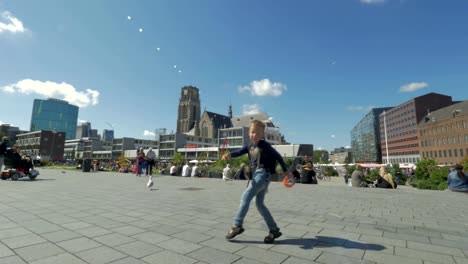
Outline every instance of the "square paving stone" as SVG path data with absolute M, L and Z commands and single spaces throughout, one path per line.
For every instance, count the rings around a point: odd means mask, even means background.
M 93 239 L 105 245 L 112 247 L 119 245 L 128 243 L 134 241 L 135 241 L 135 239 L 118 233 L 110 233 L 112 234 L 102 235 L 104 236 L 94 237 Z
M 30 234 L 32 234 L 32 232 L 27 229 L 23 227 L 18 227 L 20 228 L 16 228 L 6 229 L 0 230 L 0 239 L 2 239 L 12 237 L 25 235 Z
M 200 243 L 200 244 L 205 246 L 223 251 L 230 253 L 233 253 L 245 247 L 246 247 L 246 245 L 239 243 L 232 242 L 225 239 L 217 238 L 213 238 L 211 239 Z
M 102 264 L 107 263 L 127 257 L 127 255 L 106 246 L 103 246 L 99 247 L 83 251 L 76 253 L 77 256 L 82 259 L 91 264 Z
M 27 264 L 26 262 L 19 257 L 15 255 L 15 256 L 6 257 L 4 258 L 0 258 L 0 264 Z
M 204 235 L 200 233 L 196 232 L 189 231 L 186 231 L 179 233 L 171 235 L 171 236 L 195 243 L 197 243 L 213 238 L 210 236 Z
M 14 250 L 16 253 L 18 255 L 23 259 L 29 262 L 40 259 L 60 254 L 65 252 L 65 251 L 54 244 L 47 242 L 48 243 L 44 243 L 25 247 L 19 248 Z
M 198 262 L 198 260 L 169 251 L 165 250 L 148 256 L 141 259 L 148 263 L 155 264 L 166 264 L 170 263 L 185 264 L 193 264 Z
M 15 253 L 9 248 L 4 244 L 0 242 L 0 258 L 6 257 L 8 256 L 15 255 Z
M 118 246 L 114 248 L 125 253 L 128 255 L 138 258 L 141 258 L 158 252 L 163 251 L 163 249 L 153 245 L 140 241 L 136 241 Z
M 242 249 L 235 253 L 237 255 L 243 256 L 252 259 L 271 264 L 276 263 L 281 263 L 288 258 L 288 255 L 271 251 L 259 248 L 257 247 L 249 246 L 247 247 Z
M 169 240 L 171 237 L 157 233 L 153 232 L 146 232 L 144 233 L 143 233 L 131 236 L 133 238 L 152 244 L 156 244 L 166 240 Z
M 28 263 L 30 264 L 87 264 L 86 262 L 67 252 L 62 254 L 45 258 Z
M 42 219 L 36 219 L 38 220 L 33 220 L 20 223 L 24 226 L 24 227 L 37 234 L 47 233 L 56 231 L 64 229 L 62 227 L 56 224 L 46 221 Z
M 115 261 L 114 261 L 108 264 L 148 264 L 148 263 L 138 259 L 132 257 L 129 257 L 122 259 Z
M 49 233 L 41 234 L 41 236 L 50 241 L 55 243 L 56 242 L 64 241 L 65 240 L 69 240 L 75 238 L 82 237 L 82 235 L 69 230 L 62 230 L 58 231 Z
M 13 237 L 5 239 L 2 240 L 2 242 L 12 249 L 38 244 L 46 242 L 47 240 L 35 234 L 28 234 L 28 235 Z
M 129 225 L 125 225 L 125 226 L 118 227 L 110 229 L 111 230 L 124 235 L 130 236 L 146 232 L 146 229 L 141 228 L 134 226 Z
M 75 230 L 82 229 L 90 227 L 94 226 L 93 225 L 83 221 L 76 221 L 78 222 L 74 222 L 63 224 L 62 223 L 62 227 L 63 227 L 70 230 Z
M 79 238 L 73 239 L 57 243 L 57 245 L 63 248 L 69 252 L 74 253 L 102 246 L 101 244 L 89 238 L 85 237 L 81 237 Z
M 95 226 L 91 227 L 77 230 L 74 231 L 88 237 L 94 237 L 101 236 L 107 234 L 112 233 L 110 230 Z
M 158 243 L 157 246 L 174 252 L 179 253 L 184 255 L 188 253 L 198 249 L 202 247 L 200 245 L 183 240 L 175 238 Z

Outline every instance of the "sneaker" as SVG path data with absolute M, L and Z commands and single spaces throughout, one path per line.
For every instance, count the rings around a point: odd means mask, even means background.
M 242 226 L 234 226 L 236 225 L 232 226 L 230 230 L 226 236 L 226 239 L 232 239 L 236 236 L 244 232 L 245 228 L 244 230 Z
M 275 239 L 281 236 L 282 234 L 279 228 L 277 228 L 277 229 L 269 231 L 269 235 L 264 238 L 264 243 L 269 244 L 273 243 Z

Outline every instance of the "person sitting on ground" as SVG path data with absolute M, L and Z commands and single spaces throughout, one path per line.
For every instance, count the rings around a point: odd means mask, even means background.
M 311 161 L 306 161 L 308 162 L 304 165 L 303 166 L 303 173 L 301 179 L 301 183 L 306 184 L 317 184 L 317 181 L 315 177 L 316 175 L 314 169 L 313 171 L 313 166 Z
M 177 163 L 173 163 L 171 167 L 170 168 L 170 175 L 172 176 L 176 176 L 177 169 L 176 164 Z
M 447 181 L 448 181 L 448 189 L 452 191 L 461 192 L 467 192 L 468 194 L 468 174 L 464 173 L 463 171 L 463 167 L 461 164 L 457 164 L 454 168 L 455 170 L 449 173 Z
M 352 187 L 368 187 L 368 182 L 366 179 L 362 170 L 362 166 L 358 164 L 357 166 L 356 164 L 356 168 L 353 172 L 351 176 Z
M 191 177 L 199 177 L 200 171 L 197 164 L 195 164 L 192 169 L 191 173 Z
M 225 168 L 223 170 L 223 177 L 222 175 L 223 180 L 232 180 L 231 164 L 227 164 Z
M 379 174 L 376 181 L 375 187 L 380 188 L 389 188 L 396 189 L 397 186 L 396 183 L 394 183 L 392 175 L 389 173 L 386 167 L 381 167 L 379 171 Z
M 296 164 L 298 165 L 292 167 L 292 173 L 294 177 L 294 179 L 296 182 L 300 182 L 301 178 L 300 172 L 302 171 L 302 166 L 300 164 Z
M 190 177 L 191 168 L 190 167 L 188 162 L 185 162 L 187 163 L 183 166 L 182 171 L 182 175 L 180 176 L 185 177 Z
M 247 167 L 245 163 L 241 163 L 240 167 L 239 168 L 236 172 L 234 176 L 234 179 L 245 180 L 247 179 L 246 172 L 247 174 L 246 170 L 246 166 Z

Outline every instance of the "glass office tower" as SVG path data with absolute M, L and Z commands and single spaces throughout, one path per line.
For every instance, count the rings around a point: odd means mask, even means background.
M 35 131 L 45 130 L 52 131 L 65 132 L 67 140 L 75 138 L 78 116 L 78 106 L 72 105 L 66 101 L 50 98 L 46 100 L 35 99 L 33 105 L 30 130 Z
M 382 163 L 382 152 L 380 142 L 379 118 L 379 114 L 384 111 L 388 111 L 392 107 L 385 107 L 383 108 L 374 108 L 370 110 L 351 131 L 351 142 L 353 154 L 354 162 Z

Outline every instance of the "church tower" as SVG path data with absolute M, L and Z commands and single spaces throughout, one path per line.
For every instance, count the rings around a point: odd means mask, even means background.
M 200 120 L 200 106 L 199 89 L 195 87 L 191 86 L 184 86 L 181 91 L 181 95 L 179 101 L 178 113 L 177 126 L 177 133 L 187 133 L 193 128 L 196 123 L 198 124 Z

